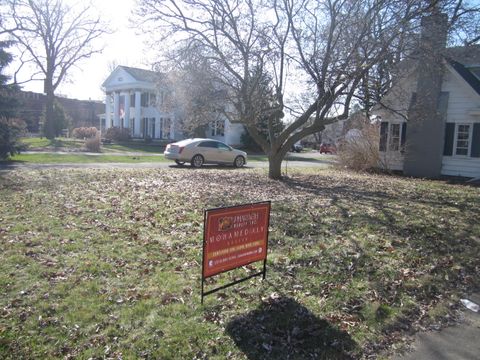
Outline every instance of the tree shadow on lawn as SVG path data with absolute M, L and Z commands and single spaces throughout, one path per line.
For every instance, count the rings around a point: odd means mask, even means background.
M 318 318 L 305 307 L 291 298 L 281 297 L 262 303 L 258 308 L 245 315 L 236 317 L 227 324 L 226 331 L 249 360 L 265 359 L 352 359 L 352 353 L 358 347 L 349 334 L 334 327 L 325 320 Z
M 479 251 L 478 244 L 470 235 L 474 235 L 472 231 L 478 222 L 478 209 L 474 205 L 474 200 L 462 202 L 443 194 L 438 198 L 417 197 L 413 196 L 407 198 L 404 193 L 395 194 L 367 189 L 363 190 L 348 185 L 327 187 L 307 180 L 298 181 L 287 177 L 283 182 L 288 186 L 300 191 L 322 196 L 329 196 L 332 200 L 331 205 L 335 207 L 340 211 L 341 215 L 335 222 L 335 227 L 340 234 L 343 228 L 347 232 L 358 226 L 362 226 L 368 224 L 393 235 L 397 235 L 396 247 L 413 248 L 422 253 L 425 260 L 434 263 L 443 256 L 449 255 L 453 253 L 466 253 L 471 254 Z M 444 206 L 462 213 L 463 226 L 457 229 L 446 226 L 439 227 L 443 220 L 442 216 L 447 217 L 449 213 L 435 213 L 435 209 L 442 209 Z M 362 207 L 374 210 L 370 212 L 359 211 Z

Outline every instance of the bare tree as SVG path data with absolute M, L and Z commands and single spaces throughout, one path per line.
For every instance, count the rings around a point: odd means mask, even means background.
M 189 46 L 198 42 L 205 49 L 204 58 L 215 71 L 216 82 L 226 89 L 228 101 L 233 111 L 226 113 L 230 120 L 244 124 L 250 134 L 269 157 L 269 178 L 280 179 L 282 160 L 293 144 L 306 136 L 323 130 L 324 126 L 347 117 L 353 96 L 357 93 L 359 85 L 368 72 L 391 55 L 392 44 L 400 40 L 405 28 L 425 10 L 424 2 L 411 0 L 272 0 L 266 1 L 244 0 L 141 0 L 140 16 L 167 37 L 176 36 L 178 46 Z M 269 134 L 268 139 L 260 135 L 257 124 L 266 119 L 268 123 Z M 299 86 L 307 93 L 302 102 L 297 102 L 291 94 L 298 91 Z M 280 133 L 274 132 L 274 124 L 281 118 L 288 126 Z M 263 86 L 265 77 L 271 80 L 270 86 Z
M 223 107 L 225 103 L 226 93 L 219 84 L 215 82 L 216 76 L 214 70 L 205 59 L 206 53 L 200 44 L 191 44 L 188 46 L 175 48 L 165 56 L 168 60 L 157 63 L 154 69 L 163 74 L 158 77 L 158 86 L 164 93 L 163 105 L 167 107 L 164 111 L 175 111 L 182 125 L 184 132 L 191 135 L 200 136 L 211 122 L 218 120 L 223 116 Z
M 54 138 L 54 103 L 55 91 L 65 78 L 71 68 L 81 60 L 101 51 L 94 41 L 107 31 L 98 17 L 91 17 L 89 7 L 80 9 L 66 4 L 60 0 L 7 0 L 8 12 L 5 25 L 16 30 L 11 33 L 17 45 L 21 48 L 22 54 L 21 60 L 23 64 L 30 63 L 34 64 L 38 72 L 34 74 L 44 77 L 44 91 L 46 95 L 46 118 L 45 131 L 48 138 Z

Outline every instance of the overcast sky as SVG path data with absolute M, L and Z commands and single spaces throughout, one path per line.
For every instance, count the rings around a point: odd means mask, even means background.
M 129 21 L 135 5 L 135 0 L 93 0 L 93 5 L 100 13 L 102 19 L 112 29 L 113 33 L 103 37 L 101 43 L 105 46 L 103 52 L 95 55 L 78 63 L 76 68 L 71 69 L 68 79 L 57 89 L 57 95 L 64 95 L 70 98 L 82 99 L 103 100 L 104 96 L 100 86 L 109 74 L 109 64 L 114 62 L 119 65 L 124 65 L 149 69 L 152 53 L 145 50 L 146 46 L 144 44 L 145 36 L 138 36 L 133 29 L 129 27 Z M 43 92 L 43 82 L 37 81 L 22 85 L 24 90 L 39 92 Z M 14 68 L 16 64 L 12 64 L 10 71 Z M 62 0 L 70 2 L 75 2 L 75 0 Z

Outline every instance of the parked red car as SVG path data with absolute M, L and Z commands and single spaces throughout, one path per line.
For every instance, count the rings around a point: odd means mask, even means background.
M 336 145 L 326 143 L 322 143 L 320 146 L 319 151 L 322 155 L 322 153 L 329 154 L 336 154 L 337 150 L 335 146 Z

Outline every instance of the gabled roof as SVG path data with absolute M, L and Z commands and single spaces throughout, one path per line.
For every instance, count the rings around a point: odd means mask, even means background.
M 473 65 L 480 66 L 480 45 L 472 45 L 474 46 L 463 47 L 459 47 L 447 48 L 446 51 L 445 57 L 448 62 L 457 73 L 474 89 L 476 93 L 480 95 L 480 80 L 472 72 L 469 68 Z
M 480 95 L 480 79 L 477 78 L 470 70 L 460 63 L 457 62 L 453 60 L 448 60 L 449 63 L 458 74 L 476 91 L 476 93 Z
M 124 66 L 118 66 L 128 72 L 131 76 L 133 76 L 136 80 L 144 82 L 154 82 L 159 78 L 160 74 L 154 71 L 137 68 L 130 67 Z

